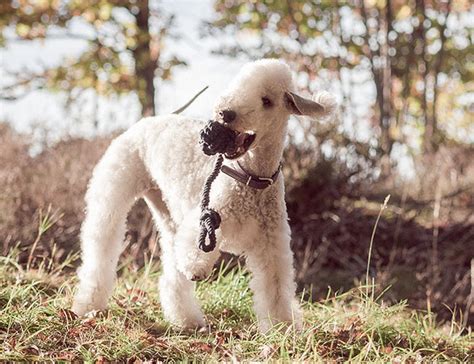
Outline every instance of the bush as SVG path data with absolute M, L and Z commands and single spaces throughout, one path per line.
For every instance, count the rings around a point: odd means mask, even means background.
M 382 217 L 376 235 L 370 274 L 375 277 L 380 290 L 392 285 L 385 297 L 394 301 L 407 297 L 412 305 L 425 308 L 427 302 L 446 319 L 453 315 L 444 305 L 453 309 L 457 307 L 466 315 L 470 283 L 470 258 L 468 245 L 474 240 L 474 224 L 472 220 L 473 199 L 469 189 L 472 178 L 472 165 L 463 162 L 462 149 L 443 149 L 423 168 L 417 168 L 421 176 L 411 185 L 399 183 L 397 178 L 386 178 L 375 181 L 359 166 L 350 168 L 340 159 L 326 157 L 320 153 L 291 144 L 285 152 L 283 172 L 286 176 L 288 209 L 293 236 L 292 243 L 296 258 L 297 278 L 300 290 L 311 287 L 313 298 L 324 297 L 329 286 L 336 290 L 346 290 L 359 283 L 365 274 L 368 247 L 374 223 L 382 201 L 388 193 L 392 194 L 390 205 Z M 23 252 L 20 256 L 20 263 L 26 263 L 38 234 L 39 219 L 47 211 L 55 217 L 55 223 L 42 237 L 33 252 L 38 261 L 49 259 L 61 261 L 68 252 L 79 250 L 79 232 L 84 210 L 83 196 L 93 168 L 111 140 L 107 138 L 65 140 L 33 157 L 28 154 L 28 141 L 12 132 L 8 127 L 0 124 L 0 182 L 3 188 L 0 200 L 0 237 L 5 255 L 18 241 Z M 150 214 L 143 201 L 139 201 L 129 214 L 127 238 L 129 244 L 125 253 L 137 269 L 142 266 L 145 258 L 155 251 L 156 236 Z M 437 220 L 433 221 L 433 209 L 437 189 L 444 198 L 438 200 L 441 212 Z M 439 168 L 428 168 L 436 164 Z

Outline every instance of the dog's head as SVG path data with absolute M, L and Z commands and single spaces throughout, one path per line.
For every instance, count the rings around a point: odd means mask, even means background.
M 236 132 L 235 145 L 225 154 L 228 159 L 237 159 L 250 149 L 256 147 L 263 141 L 280 140 L 279 135 L 284 135 L 290 114 L 303 115 L 314 117 L 324 117 L 330 115 L 334 110 L 336 105 L 332 96 L 328 93 L 318 94 L 314 100 L 306 99 L 294 93 L 294 87 L 291 70 L 284 62 L 274 59 L 264 59 L 246 64 L 217 102 L 214 111 L 214 120 L 222 124 Z

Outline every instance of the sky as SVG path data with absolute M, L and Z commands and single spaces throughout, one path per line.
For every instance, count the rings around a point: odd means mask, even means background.
M 219 40 L 211 38 L 203 38 L 199 37 L 201 24 L 213 16 L 212 2 L 208 0 L 197 1 L 189 0 L 161 0 L 161 9 L 176 15 L 174 30 L 181 36 L 178 40 L 168 40 L 164 48 L 186 61 L 188 67 L 175 67 L 171 81 L 156 80 L 157 92 L 157 108 L 159 114 L 170 113 L 184 104 L 206 84 L 210 88 L 203 94 L 186 110 L 184 114 L 205 119 L 210 118 L 213 102 L 246 60 L 242 58 L 232 58 L 214 55 L 211 51 L 219 45 Z M 94 120 L 94 105 L 85 105 L 79 112 L 79 119 L 66 112 L 62 107 L 61 96 L 44 91 L 36 91 L 17 101 L 0 102 L 0 120 L 9 122 L 18 132 L 30 133 L 40 139 L 47 139 L 52 142 L 59 140 L 65 135 L 92 137 L 97 132 L 92 127 Z M 38 69 L 39 65 L 51 66 L 61 63 L 65 58 L 76 57 L 86 48 L 86 42 L 78 40 L 55 40 L 27 42 L 12 42 L 0 51 L 0 70 L 17 71 L 24 69 Z M 98 134 L 105 134 L 117 129 L 127 128 L 140 118 L 140 110 L 134 96 L 125 96 L 113 102 L 100 98 L 98 102 Z M 0 83 L 4 85 L 9 83 L 8 74 L 0 75 Z

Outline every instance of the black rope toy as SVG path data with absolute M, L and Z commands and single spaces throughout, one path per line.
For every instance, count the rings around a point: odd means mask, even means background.
M 235 143 L 236 133 L 232 130 L 217 122 L 210 120 L 200 132 L 200 139 L 199 143 L 204 153 L 209 156 L 218 154 L 214 167 L 212 172 L 206 180 L 204 187 L 201 194 L 201 208 L 200 225 L 199 248 L 206 253 L 214 250 L 216 246 L 216 237 L 215 232 L 219 227 L 221 222 L 221 218 L 218 212 L 209 207 L 211 185 L 217 177 L 222 167 L 224 157 L 223 155 L 229 146 L 231 146 Z M 206 244 L 206 237 L 209 236 L 209 244 Z

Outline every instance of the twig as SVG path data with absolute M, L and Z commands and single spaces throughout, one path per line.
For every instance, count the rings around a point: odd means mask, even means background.
M 432 245 L 432 267 L 433 271 L 432 282 L 433 286 L 437 284 L 439 280 L 438 281 L 439 273 L 439 268 L 438 259 L 439 261 L 438 253 L 439 231 L 439 220 L 441 205 L 442 196 L 441 191 L 441 186 L 438 180 L 436 191 L 434 208 L 433 209 L 433 221 L 432 226 L 433 224 Z
M 373 243 L 378 224 L 379 221 L 383 211 L 387 206 L 387 204 L 390 198 L 390 195 L 391 194 L 387 195 L 381 207 L 379 212 L 373 229 L 369 246 L 368 258 L 367 262 L 366 273 L 366 281 L 367 295 L 368 297 L 369 277 L 369 273 L 371 257 L 372 253 Z
M 207 90 L 209 86 L 206 86 L 201 90 L 190 100 L 184 105 L 173 112 L 171 113 L 174 114 L 179 114 L 192 104 L 203 92 Z
M 470 293 L 467 299 L 464 315 L 463 322 L 463 327 L 467 327 L 468 320 L 471 307 L 474 301 L 474 259 L 471 259 L 470 275 L 471 281 Z
M 63 214 L 61 213 L 58 214 L 58 211 L 51 213 L 52 206 L 48 204 L 48 207 L 45 213 L 41 210 L 39 212 L 39 219 L 38 232 L 36 238 L 31 247 L 27 262 L 27 266 L 26 270 L 29 270 L 33 261 L 34 255 L 38 244 L 45 232 L 49 230 L 54 224 L 62 218 Z

